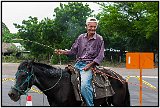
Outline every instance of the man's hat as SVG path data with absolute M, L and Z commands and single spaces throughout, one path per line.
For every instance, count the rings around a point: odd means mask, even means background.
M 88 23 L 89 22 L 96 22 L 98 25 L 98 20 L 96 18 L 92 17 L 88 17 L 86 21 L 86 26 Z

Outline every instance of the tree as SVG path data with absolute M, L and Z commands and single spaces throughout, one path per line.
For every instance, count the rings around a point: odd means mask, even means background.
M 71 45 L 77 36 L 84 32 L 85 28 L 85 21 L 88 15 L 89 17 L 92 12 L 88 5 L 87 4 L 83 5 L 82 3 L 78 2 L 70 2 L 66 5 L 61 3 L 59 8 L 58 6 L 54 11 L 56 13 L 52 15 L 56 18 L 54 19 L 44 18 L 42 21 L 38 22 L 38 18 L 30 16 L 28 20 L 24 20 L 22 21 L 22 25 L 16 24 L 14 24 L 17 29 L 18 27 L 18 33 L 21 39 L 22 38 L 23 39 L 23 43 L 26 49 L 31 51 L 31 54 L 35 56 L 35 58 L 40 59 L 42 58 L 45 59 L 51 58 L 50 57 L 53 52 L 55 48 L 62 48 L 64 49 L 69 48 L 72 46 Z M 56 57 L 51 56 L 54 58 Z M 49 47 L 46 46 L 51 46 Z
M 39 22 L 37 17 L 32 17 L 30 16 L 28 20 L 24 20 L 22 21 L 22 25 L 14 24 L 17 29 L 18 27 L 18 33 L 21 39 L 23 39 L 22 43 L 26 49 L 31 51 L 31 54 L 35 56 L 35 58 L 44 58 L 52 51 L 53 53 L 53 50 L 52 49 L 55 37 L 54 32 L 54 21 L 47 18 Z M 49 46 L 51 47 L 46 47 Z
M 7 43 L 11 43 L 12 41 L 12 39 L 17 37 L 17 34 L 14 34 L 10 33 L 10 31 L 6 25 L 4 25 L 6 24 L 2 22 L 2 41 Z
M 132 51 L 152 51 L 156 48 L 158 47 L 158 40 L 157 42 L 158 36 L 158 2 L 115 2 L 108 5 L 103 3 L 99 3 L 102 7 L 103 11 L 98 15 L 100 19 L 100 27 L 101 32 L 105 37 L 109 43 L 111 48 L 112 47 L 118 48 L 120 49 L 124 48 L 125 50 Z
M 71 45 L 75 39 L 79 35 L 85 31 L 85 21 L 88 16 L 90 16 L 93 11 L 90 9 L 88 4 L 83 5 L 81 2 L 69 2 L 67 5 L 65 4 L 60 3 L 60 7 L 58 7 L 54 10 L 55 14 L 54 13 L 55 19 L 55 25 L 57 28 L 56 30 L 58 31 L 57 34 L 58 35 L 62 38 L 61 44 L 62 45 L 58 47 L 61 48 L 70 48 Z

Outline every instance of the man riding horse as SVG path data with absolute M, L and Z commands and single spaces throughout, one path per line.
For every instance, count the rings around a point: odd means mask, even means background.
M 94 98 L 93 95 L 92 79 L 92 73 L 93 75 L 91 68 L 97 66 L 95 65 L 99 65 L 102 61 L 104 57 L 104 44 L 103 37 L 96 33 L 96 28 L 97 30 L 98 23 L 97 19 L 93 17 L 88 17 L 86 21 L 86 27 L 87 33 L 82 34 L 77 38 L 75 42 L 72 46 L 71 49 L 66 51 L 67 50 L 56 49 L 55 52 L 57 54 L 63 54 L 67 55 L 74 54 L 76 55 L 76 64 L 73 66 L 76 68 L 80 71 L 81 79 L 81 93 L 86 102 L 87 106 L 94 106 L 93 99 Z
M 102 61 L 104 57 L 104 42 L 102 37 L 95 32 L 97 27 L 98 23 L 97 19 L 93 18 L 88 18 L 86 21 L 86 25 L 87 33 L 81 34 L 77 39 L 70 50 L 67 51 L 63 50 L 55 50 L 55 54 L 75 54 L 77 57 L 77 61 L 74 67 L 70 65 L 64 69 L 58 67 L 54 67 L 46 64 L 34 62 L 33 60 L 26 60 L 19 64 L 17 71 L 15 75 L 15 84 L 11 88 L 8 94 L 11 99 L 15 102 L 19 100 L 21 95 L 26 95 L 32 86 L 34 85 L 40 89 L 47 97 L 50 106 L 86 106 L 85 103 L 89 106 L 130 106 L 130 96 L 128 87 L 128 83 L 126 81 L 123 77 L 112 70 L 104 68 L 97 68 L 96 65 L 99 65 Z

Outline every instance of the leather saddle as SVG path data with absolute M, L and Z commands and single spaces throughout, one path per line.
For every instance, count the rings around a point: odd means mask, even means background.
M 93 96 L 94 94 L 94 99 L 98 99 L 114 95 L 115 93 L 111 85 L 109 79 L 108 81 L 108 77 L 104 74 L 102 74 L 98 72 L 96 72 L 95 68 L 93 71 L 92 85 L 94 93 Z M 73 66 L 69 64 L 66 68 L 70 74 L 71 76 L 71 80 L 74 90 L 75 96 L 77 101 L 83 101 L 83 99 L 81 93 L 80 85 L 81 79 L 80 75 L 79 70 L 74 67 Z

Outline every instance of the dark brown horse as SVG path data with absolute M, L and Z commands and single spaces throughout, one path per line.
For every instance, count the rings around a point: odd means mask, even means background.
M 71 75 L 67 72 L 68 70 L 50 66 L 45 64 L 33 62 L 34 61 L 23 61 L 19 66 L 16 74 L 15 75 L 16 82 L 14 86 L 11 89 L 8 94 L 10 98 L 14 101 L 18 101 L 19 100 L 21 95 L 26 95 L 30 88 L 34 85 L 40 89 L 47 97 L 50 106 L 81 106 L 81 101 L 76 101 L 76 100 L 73 88 L 71 81 Z M 112 73 L 114 72 L 109 72 L 108 73 L 106 69 L 101 71 L 106 71 L 108 76 L 109 75 L 112 77 L 108 77 L 115 92 L 115 95 L 112 96 L 108 98 L 108 102 L 106 102 L 106 98 L 99 99 L 94 101 L 95 106 L 106 106 L 110 105 L 117 106 L 130 106 L 130 97 L 127 82 L 123 83 L 119 80 L 115 79 L 117 77 L 121 79 L 123 78 L 116 75 Z

